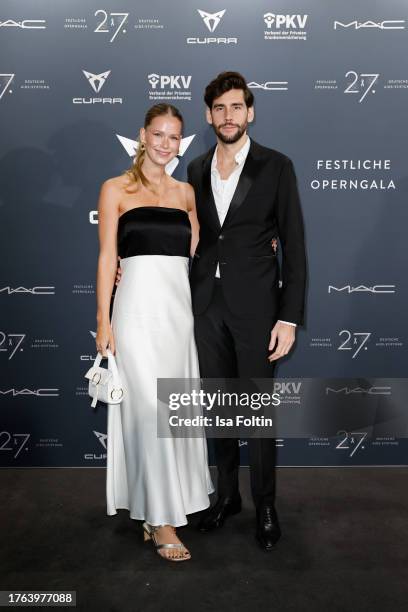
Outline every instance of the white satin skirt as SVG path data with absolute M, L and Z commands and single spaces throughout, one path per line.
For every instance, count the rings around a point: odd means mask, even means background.
M 176 527 L 187 524 L 187 515 L 207 508 L 210 504 L 209 495 L 214 489 L 208 467 L 206 436 L 190 438 L 158 438 L 157 433 L 157 378 L 199 378 L 199 367 L 194 335 L 194 327 L 188 271 L 188 258 L 179 256 L 153 255 L 138 255 L 121 259 L 122 276 L 115 295 L 112 316 L 112 325 L 116 350 L 115 356 L 124 391 L 124 397 L 120 405 L 108 405 L 106 494 L 108 515 L 115 515 L 118 509 L 128 509 L 132 519 L 147 521 L 150 525 L 169 524 Z

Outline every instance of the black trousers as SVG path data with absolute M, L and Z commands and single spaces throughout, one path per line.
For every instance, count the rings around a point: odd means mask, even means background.
M 204 313 L 195 316 L 195 334 L 198 353 L 201 377 L 206 378 L 262 378 L 273 377 L 275 362 L 270 363 L 267 359 L 269 352 L 270 333 L 276 320 L 272 312 L 269 317 L 243 318 L 230 313 L 224 298 L 221 279 L 215 279 L 215 286 L 211 301 Z M 248 438 L 251 490 L 254 503 L 256 507 L 262 504 L 274 505 L 275 489 L 276 444 L 274 438 Z M 213 438 L 218 474 L 217 488 L 219 497 L 234 496 L 239 494 L 238 475 L 240 456 L 238 438 Z

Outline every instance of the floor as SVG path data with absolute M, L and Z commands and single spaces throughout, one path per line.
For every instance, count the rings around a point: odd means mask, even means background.
M 105 513 L 105 469 L 0 469 L 0 479 L 3 501 L 1 508 L 1 527 L 0 590 L 77 590 L 77 610 L 107 612 L 179 610 L 205 611 L 232 610 L 257 612 L 265 609 L 279 611 L 404 611 L 408 610 L 408 468 L 370 468 L 279 468 L 277 474 L 277 507 L 283 534 L 275 551 L 262 552 L 254 538 L 254 511 L 250 497 L 248 468 L 241 468 L 240 483 L 244 506 L 241 513 L 229 519 L 221 530 L 208 534 L 201 534 L 194 528 L 199 515 L 191 515 L 191 523 L 177 531 L 191 551 L 192 560 L 181 563 L 171 563 L 159 557 L 150 542 L 143 542 L 141 522 L 131 520 L 125 510 L 110 518 Z

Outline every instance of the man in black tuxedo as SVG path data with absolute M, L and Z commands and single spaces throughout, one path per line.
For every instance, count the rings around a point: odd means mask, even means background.
M 200 228 L 200 238 L 192 263 L 190 276 L 196 340 L 202 378 L 264 378 L 273 376 L 276 360 L 288 353 L 294 343 L 296 326 L 303 323 L 306 270 L 303 223 L 295 174 L 291 160 L 281 152 L 259 145 L 247 136 L 247 126 L 254 119 L 253 96 L 241 74 L 235 72 L 224 72 L 217 76 L 205 89 L 206 116 L 217 137 L 217 144 L 206 153 L 192 161 L 188 167 L 188 182 L 194 187 Z M 265 551 L 273 548 L 281 533 L 275 506 L 276 440 L 268 438 L 248 438 L 251 486 L 257 519 L 256 538 Z M 218 498 L 215 504 L 202 514 L 198 527 L 202 532 L 221 527 L 227 517 L 242 510 L 238 482 L 239 446 L 238 439 L 214 438 L 214 444 L 218 473 Z M 278 239 L 282 250 L 282 267 L 280 275 L 277 251 Z

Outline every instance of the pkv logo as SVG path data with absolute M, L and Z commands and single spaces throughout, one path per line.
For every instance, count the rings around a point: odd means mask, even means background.
M 191 75 L 187 76 L 183 75 L 159 75 L 154 73 L 147 76 L 148 80 L 150 84 L 153 89 L 167 89 L 165 88 L 174 89 L 188 89 L 190 85 L 192 77 Z
M 308 15 L 301 15 L 297 14 L 293 15 L 278 15 L 271 13 L 265 13 L 264 16 L 264 21 L 268 29 L 271 29 L 273 25 L 277 29 L 298 29 L 302 29 L 305 27 Z

